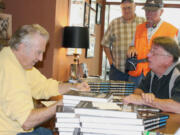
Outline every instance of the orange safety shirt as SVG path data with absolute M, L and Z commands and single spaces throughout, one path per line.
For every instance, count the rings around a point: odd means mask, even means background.
M 163 22 L 158 29 L 152 36 L 149 42 L 148 41 L 147 33 L 148 33 L 146 26 L 146 23 L 141 24 L 137 26 L 135 36 L 135 47 L 137 51 L 138 54 L 137 59 L 143 59 L 147 58 L 147 56 L 150 50 L 152 45 L 152 41 L 155 37 L 162 36 L 167 36 L 172 37 L 174 38 L 178 33 L 178 29 L 172 25 L 166 22 Z M 128 74 L 135 77 L 140 76 L 143 71 L 144 76 L 146 76 L 146 75 L 150 70 L 148 62 L 143 62 L 145 63 L 138 63 L 135 71 L 129 71 Z

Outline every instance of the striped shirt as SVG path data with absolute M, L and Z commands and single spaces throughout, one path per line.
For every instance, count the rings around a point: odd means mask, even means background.
M 121 17 L 114 19 L 110 24 L 106 32 L 105 33 L 102 41 L 101 44 L 106 47 L 110 47 L 112 50 L 113 65 L 119 70 L 122 72 L 125 72 L 125 66 L 127 51 L 129 47 L 130 46 L 133 39 L 134 33 L 135 35 L 136 26 L 139 24 L 143 23 L 146 20 L 142 17 L 138 17 L 136 16 L 133 21 L 132 21 L 129 23 L 125 22 L 125 20 Z

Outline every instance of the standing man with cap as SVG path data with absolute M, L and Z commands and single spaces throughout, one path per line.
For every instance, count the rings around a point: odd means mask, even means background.
M 122 0 L 121 5 L 120 4 L 122 11 L 122 16 L 113 20 L 110 24 L 105 34 L 101 43 L 103 47 L 107 57 L 110 65 L 111 65 L 109 78 L 111 79 L 109 80 L 123 80 L 127 81 L 128 79 L 128 74 L 125 73 L 125 64 L 127 51 L 129 47 L 129 46 L 132 41 L 136 28 L 137 25 L 142 23 L 146 20 L 144 18 L 136 16 L 135 11 L 136 6 L 133 0 Z
M 143 8 L 145 11 L 145 13 L 147 21 L 144 23 L 137 26 L 135 35 L 134 39 L 134 43 L 133 46 L 130 47 L 128 51 L 128 57 L 132 57 L 137 56 L 138 61 L 139 60 L 142 59 L 146 59 L 149 52 L 151 48 L 152 42 L 152 41 L 155 37 L 162 36 L 167 36 L 175 38 L 176 37 L 177 39 L 178 30 L 177 28 L 170 24 L 166 22 L 161 20 L 161 16 L 163 13 L 163 1 L 161 0 L 147 0 Z M 150 70 L 148 62 L 144 62 L 142 63 L 138 63 L 136 69 L 136 70 L 127 72 L 129 73 L 129 80 L 135 82 L 137 88 L 141 80 Z
M 180 48 L 178 44 L 174 39 L 174 38 L 164 36 L 160 37 L 157 37 L 153 39 L 152 43 L 152 47 L 147 56 L 149 62 L 149 66 L 151 70 L 147 75 L 141 82 L 138 88 L 134 90 L 134 94 L 132 94 L 128 96 L 124 99 L 124 103 L 128 104 L 129 103 L 137 104 L 142 105 L 148 105 L 157 108 L 161 109 L 162 111 L 169 112 L 180 113 L 180 62 L 178 62 L 178 58 L 180 57 Z

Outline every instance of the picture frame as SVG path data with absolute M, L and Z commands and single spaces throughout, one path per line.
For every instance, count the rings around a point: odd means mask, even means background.
M 70 7 L 69 11 L 70 9 L 69 13 L 70 11 L 69 22 L 70 26 L 83 26 L 84 24 L 84 10 L 85 6 L 84 8 L 85 3 L 84 0 L 70 0 Z M 79 19 L 76 18 L 78 14 L 79 18 Z
M 86 49 L 86 58 L 90 58 L 94 57 L 95 49 L 95 45 L 96 39 L 95 38 L 97 37 L 90 35 L 89 40 L 90 38 L 89 43 L 89 47 L 90 48 Z
M 12 35 L 12 15 L 3 13 L 0 13 L 0 40 L 5 40 L 3 41 L 8 40 L 9 40 Z
M 91 8 L 90 11 L 90 18 L 89 27 L 89 31 L 90 35 L 95 35 L 95 27 L 96 15 L 96 11 L 95 10 Z
M 89 5 L 86 1 L 85 3 L 84 8 L 84 25 L 85 27 L 89 27 L 89 23 L 90 13 L 90 3 Z
M 96 5 L 96 24 L 101 24 L 101 20 L 102 12 L 102 5 L 98 3 Z

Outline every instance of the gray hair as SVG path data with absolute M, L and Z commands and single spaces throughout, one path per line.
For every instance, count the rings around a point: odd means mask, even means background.
M 180 47 L 177 41 L 173 38 L 165 36 L 162 36 L 154 38 L 152 42 L 153 42 L 153 44 L 161 47 L 166 51 L 172 55 L 173 56 L 173 60 L 174 62 L 178 61 L 178 59 L 180 56 Z
M 22 26 L 18 29 L 17 30 L 12 36 L 8 43 L 12 49 L 17 50 L 17 49 L 19 45 L 19 44 L 24 43 L 27 45 L 32 42 L 32 39 L 35 34 L 38 34 L 44 38 L 48 41 L 49 39 L 49 34 L 46 29 L 41 26 L 38 24 L 33 24 L 31 25 L 24 25 Z

